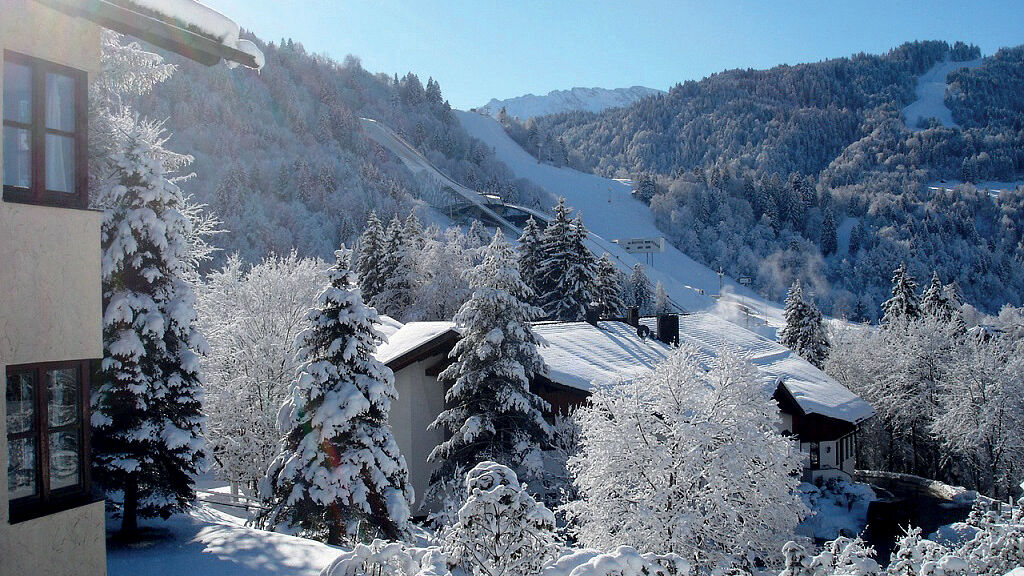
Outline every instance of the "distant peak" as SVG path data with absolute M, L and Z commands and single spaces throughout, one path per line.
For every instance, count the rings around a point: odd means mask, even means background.
M 567 90 L 553 90 L 545 95 L 530 94 L 501 100 L 493 99 L 477 110 L 496 117 L 503 107 L 509 116 L 525 119 L 545 115 L 578 110 L 596 112 L 611 108 L 628 106 L 645 97 L 663 93 L 661 90 L 639 86 L 633 86 L 626 88 L 608 89 L 596 87 L 574 87 Z

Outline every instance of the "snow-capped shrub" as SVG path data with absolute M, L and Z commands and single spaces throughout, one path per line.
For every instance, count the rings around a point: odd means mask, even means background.
M 445 549 L 451 566 L 460 566 L 467 572 L 476 576 L 524 576 L 538 573 L 543 566 L 556 557 L 559 549 L 554 533 L 554 515 L 543 504 L 536 501 L 519 482 L 515 473 L 508 467 L 492 462 L 481 462 L 466 475 L 465 486 L 468 498 L 458 513 L 458 520 L 447 533 Z
M 322 570 L 320 576 L 440 576 L 450 575 L 444 555 L 438 547 L 423 548 L 407 547 L 397 542 L 388 542 L 381 540 L 374 540 L 370 545 L 358 544 L 350 551 L 342 553 L 332 563 Z
M 593 549 L 577 550 L 565 554 L 539 572 L 541 576 L 667 576 L 684 575 L 690 573 L 690 565 L 680 556 L 672 554 L 664 555 L 642 554 L 630 546 L 620 546 L 611 553 L 602 553 Z

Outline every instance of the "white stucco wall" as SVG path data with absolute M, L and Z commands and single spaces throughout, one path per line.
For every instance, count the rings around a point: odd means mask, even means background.
M 416 502 L 412 508 L 414 515 L 424 513 L 420 508 L 434 466 L 427 462 L 427 457 L 434 447 L 445 438 L 442 430 L 428 430 L 428 426 L 444 408 L 443 386 L 435 378 L 424 374 L 428 368 L 441 360 L 441 356 L 436 356 L 407 366 L 395 373 L 395 384 L 399 399 L 392 404 L 390 422 L 398 445 L 407 462 L 411 482 L 416 492 Z
M 101 311 L 99 233 L 100 213 L 0 202 L 0 333 L 0 375 L 6 383 L 6 366 L 23 363 L 98 358 L 102 353 L 100 318 Z M 3 574 L 60 576 L 67 574 L 99 576 L 106 573 L 103 507 L 102 502 L 10 525 L 7 492 L 7 449 L 5 419 L 0 418 L 0 452 L 4 461 L 0 469 L 0 564 Z M 86 71 L 91 76 L 99 70 L 99 27 L 52 10 L 30 0 L 4 0 L 0 16 L 0 50 L 10 50 Z M 5 397 L 0 393 L 0 414 L 6 413 Z

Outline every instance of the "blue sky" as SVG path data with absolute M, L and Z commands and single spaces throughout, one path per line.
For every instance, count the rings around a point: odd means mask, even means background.
M 979 45 L 985 55 L 1003 46 L 1024 44 L 1024 0 L 926 1 L 866 1 L 710 0 L 702 2 L 664 1 L 547 1 L 493 2 L 460 0 L 403 2 L 395 0 L 203 0 L 268 41 L 290 36 L 313 52 L 326 54 L 340 60 L 350 53 L 361 58 L 364 68 L 374 72 L 416 72 L 424 82 L 430 75 L 439 81 L 445 95 L 457 109 L 481 105 L 493 97 L 504 98 L 578 86 L 612 88 L 639 85 L 665 89 L 679 81 L 699 78 L 729 68 L 765 68 L 784 63 L 792 64 L 863 52 L 878 53 L 911 39 L 965 40 Z

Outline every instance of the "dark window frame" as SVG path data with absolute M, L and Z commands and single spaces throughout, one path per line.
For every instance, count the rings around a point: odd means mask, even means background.
M 10 523 L 15 523 L 73 508 L 95 500 L 92 496 L 90 470 L 90 379 L 91 365 L 89 360 L 74 360 L 13 365 L 6 366 L 6 378 L 18 374 L 29 373 L 33 375 L 33 397 L 34 419 L 32 431 L 25 433 L 7 433 L 8 443 L 12 438 L 33 437 L 36 443 L 35 466 L 36 494 L 9 500 Z M 49 371 L 69 368 L 77 370 L 79 379 L 78 410 L 78 423 L 50 428 L 48 403 L 45 374 Z M 50 453 L 49 438 L 50 432 L 78 431 L 80 452 L 78 484 L 50 490 Z
M 30 130 L 31 146 L 31 188 L 16 187 L 3 183 L 3 201 L 83 209 L 88 208 L 88 115 L 87 72 L 12 51 L 4 50 L 3 63 L 11 62 L 29 67 L 31 71 L 32 109 L 31 123 L 27 124 L 3 119 L 1 125 Z M 73 137 L 75 152 L 74 193 L 46 190 L 46 134 Z M 75 131 L 69 132 L 48 128 L 45 121 L 46 77 L 47 72 L 70 77 L 75 83 L 74 97 Z

